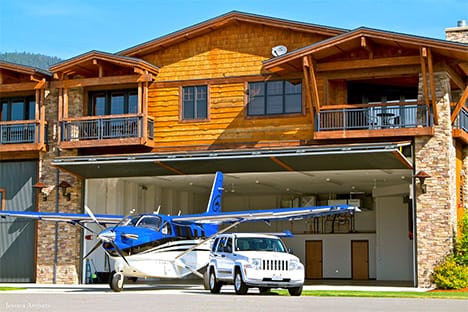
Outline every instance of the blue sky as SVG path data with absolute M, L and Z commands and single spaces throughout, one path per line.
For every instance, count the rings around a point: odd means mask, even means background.
M 0 52 L 25 52 L 39 53 L 66 59 L 94 49 L 114 53 L 231 11 L 235 10 L 304 22 L 348 29 L 352 29 L 362 26 L 440 39 L 444 39 L 444 28 L 457 26 L 457 21 L 464 19 L 468 21 L 468 0 L 284 0 L 131 0 L 0 0 Z

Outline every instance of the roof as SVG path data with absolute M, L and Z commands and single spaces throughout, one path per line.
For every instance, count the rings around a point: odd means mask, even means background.
M 31 75 L 40 75 L 46 77 L 50 77 L 53 75 L 49 71 L 35 67 L 18 64 L 5 61 L 0 61 L 0 69 L 4 69 L 24 74 Z
M 293 51 L 278 57 L 264 61 L 264 68 L 269 69 L 292 60 L 301 58 L 307 55 L 314 54 L 314 59 L 322 59 L 332 55 L 342 53 L 342 51 L 359 45 L 361 37 L 366 37 L 372 39 L 372 41 L 404 47 L 417 48 L 421 46 L 431 48 L 439 54 L 455 58 L 464 61 L 468 60 L 468 44 L 418 36 L 387 31 L 363 27 L 361 27 L 352 31 L 345 33 L 336 36 Z
M 94 50 L 82 54 L 74 57 L 59 63 L 55 64 L 50 67 L 50 71 L 55 73 L 68 70 L 75 67 L 80 64 L 94 60 L 100 60 L 126 67 L 132 66 L 147 70 L 151 73 L 157 74 L 159 71 L 159 67 L 156 66 L 141 59 L 125 56 L 118 55 L 110 53 Z
M 303 32 L 321 34 L 327 36 L 335 36 L 349 31 L 345 29 L 314 24 L 299 22 L 276 18 L 259 15 L 236 11 L 230 12 L 183 29 L 124 50 L 116 53 L 120 55 L 133 56 L 146 54 L 159 49 L 164 48 L 182 41 L 185 41 L 220 28 L 237 21 L 259 24 Z

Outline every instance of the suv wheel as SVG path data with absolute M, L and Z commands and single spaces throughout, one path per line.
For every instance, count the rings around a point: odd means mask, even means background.
M 216 275 L 213 269 L 211 269 L 209 275 L 209 288 L 211 293 L 219 293 L 221 288 L 221 283 L 217 281 L 216 276 Z
M 241 295 L 247 294 L 248 288 L 243 281 L 241 273 L 239 269 L 236 269 L 236 271 L 234 281 L 234 286 L 236 294 Z
M 288 291 L 291 296 L 300 296 L 302 292 L 303 288 L 301 285 L 300 287 L 296 287 L 288 288 Z

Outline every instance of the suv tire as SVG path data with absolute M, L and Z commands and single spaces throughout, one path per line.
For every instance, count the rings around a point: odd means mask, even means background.
M 222 286 L 220 282 L 217 281 L 216 276 L 216 275 L 213 269 L 211 269 L 209 275 L 209 288 L 211 293 L 215 293 L 216 294 L 220 292 L 221 286 Z
M 239 268 L 237 268 L 235 272 L 234 282 L 234 286 L 236 294 L 241 295 L 243 295 L 247 293 L 248 289 L 242 278 L 242 275 Z
M 300 287 L 296 287 L 288 288 L 288 291 L 291 296 L 300 296 L 302 292 L 303 288 L 301 285 Z

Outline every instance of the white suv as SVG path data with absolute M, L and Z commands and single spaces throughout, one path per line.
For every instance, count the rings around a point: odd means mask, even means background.
M 287 288 L 291 296 L 301 296 L 304 279 L 304 267 L 297 257 L 289 253 L 281 239 L 275 236 L 255 233 L 232 233 L 218 235 L 214 240 L 210 254 L 210 259 L 206 274 L 207 279 L 206 283 L 212 293 L 219 293 L 223 284 L 233 284 L 237 294 L 243 294 L 247 293 L 249 287 L 258 287 L 261 292 L 267 292 L 272 288 Z

